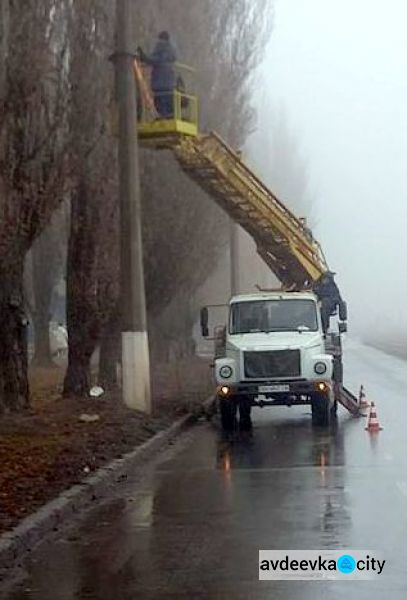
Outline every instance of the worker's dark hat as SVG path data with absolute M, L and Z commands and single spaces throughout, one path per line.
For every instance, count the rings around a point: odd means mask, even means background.
M 158 36 L 158 38 L 163 40 L 168 41 L 170 39 L 170 35 L 168 31 L 161 31 Z

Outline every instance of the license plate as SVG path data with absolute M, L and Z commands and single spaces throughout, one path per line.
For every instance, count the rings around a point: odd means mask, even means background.
M 289 392 L 289 385 L 285 385 L 279 384 L 281 385 L 269 385 L 259 386 L 258 390 L 260 394 L 261 393 L 266 393 Z

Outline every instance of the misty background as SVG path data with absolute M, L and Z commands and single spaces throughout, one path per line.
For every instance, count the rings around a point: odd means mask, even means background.
M 185 11 L 185 0 L 174 0 L 174 6 L 155 0 L 134 0 L 134 39 L 150 52 L 161 29 L 170 30 L 183 61 L 197 69 L 196 91 L 200 101 L 200 130 L 218 132 L 233 148 L 243 151 L 243 157 L 265 182 L 298 216 L 306 217 L 323 248 L 350 309 L 350 333 L 370 342 L 382 342 L 385 336 L 403 347 L 407 334 L 407 312 L 404 308 L 405 282 L 401 267 L 405 249 L 404 155 L 406 140 L 405 27 L 407 7 L 399 0 L 383 4 L 377 0 L 206 0 L 193 0 Z M 69 367 L 83 392 L 90 379 L 90 359 L 100 350 L 99 372 L 108 383 L 117 384 L 116 365 L 120 352 L 119 225 L 116 141 L 110 123 L 115 94 L 113 71 L 104 59 L 114 50 L 114 4 L 109 0 L 78 2 L 49 0 L 44 14 L 32 0 L 29 12 L 17 4 L 0 0 L 6 18 L 0 19 L 0 81 L 1 99 L 7 132 L 3 154 L 8 157 L 9 169 L 2 172 L 1 214 L 10 215 L 10 222 L 0 222 L 0 238 L 6 274 L 23 292 L 30 323 L 29 340 L 36 364 L 53 366 L 49 326 L 64 327 L 64 352 L 73 344 L 80 364 Z M 227 302 L 230 295 L 229 219 L 225 213 L 179 169 L 171 154 L 140 148 L 144 256 L 149 336 L 152 354 L 159 363 L 182 360 L 193 355 L 199 335 L 198 318 L 202 304 Z M 239 237 L 240 292 L 275 285 L 275 279 L 256 254 L 254 244 L 242 230 Z M 21 196 L 15 163 L 37 192 L 18 204 L 14 199 Z M 43 52 L 47 60 L 35 62 L 36 71 L 27 68 L 26 55 Z M 55 122 L 51 130 L 40 109 L 49 102 Z M 34 170 L 32 157 L 19 151 L 33 147 L 37 151 Z M 66 47 L 70 57 L 66 73 L 64 69 Z M 27 127 L 32 120 L 38 119 L 38 128 Z M 10 262 L 10 247 L 19 251 Z M 73 163 L 67 176 L 66 156 Z M 50 177 L 45 191 L 43 173 Z M 25 85 L 10 85 L 21 80 Z
M 351 332 L 364 336 L 381 335 L 389 328 L 394 335 L 407 330 L 407 312 L 405 305 L 407 283 L 404 273 L 404 258 L 407 254 L 407 200 L 405 159 L 407 152 L 407 43 L 406 35 L 407 4 L 401 0 L 391 0 L 385 3 L 374 0 L 276 0 L 274 27 L 256 85 L 257 129 L 248 142 L 245 151 L 250 163 L 271 187 L 299 213 L 307 214 L 316 236 L 321 242 L 331 269 L 337 272 L 337 280 L 350 308 Z M 293 162 L 285 161 L 286 169 L 281 169 L 274 159 L 280 156 L 278 128 L 288 131 L 294 154 Z M 298 176 L 306 188 L 303 199 L 287 197 Z

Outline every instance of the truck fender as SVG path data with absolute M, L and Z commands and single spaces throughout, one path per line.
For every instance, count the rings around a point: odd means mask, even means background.
M 237 361 L 232 358 L 221 358 L 215 360 L 215 377 L 217 385 L 227 385 L 239 382 L 239 375 Z M 226 377 L 222 375 L 222 370 L 224 371 L 224 375 L 231 370 L 231 374 Z M 226 368 L 229 367 L 229 369 Z

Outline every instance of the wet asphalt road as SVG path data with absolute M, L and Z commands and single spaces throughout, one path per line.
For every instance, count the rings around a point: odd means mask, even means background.
M 263 409 L 254 411 L 254 437 L 227 443 L 214 425 L 202 423 L 184 434 L 142 479 L 136 471 L 117 490 L 116 496 L 95 510 L 61 538 L 36 550 L 24 566 L 14 587 L 5 597 L 14 600 L 111 600 L 182 598 L 318 600 L 326 597 L 334 599 L 406 599 L 407 592 L 407 363 L 353 343 L 347 349 L 346 383 L 354 391 L 364 382 L 369 397 L 377 402 L 378 415 L 385 430 L 373 437 L 364 431 L 365 419 L 352 419 L 341 409 L 338 425 L 327 432 L 311 428 L 309 407 Z M 258 549 L 326 549 L 379 550 L 386 561 L 386 573 L 373 582 L 258 582 Z

